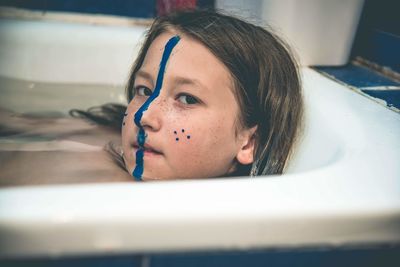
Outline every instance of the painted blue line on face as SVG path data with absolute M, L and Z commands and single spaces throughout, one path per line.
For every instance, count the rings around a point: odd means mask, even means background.
M 132 174 L 136 181 L 140 181 L 143 179 L 141 179 L 143 172 L 144 167 L 143 166 L 143 160 L 144 150 L 142 149 L 138 149 L 136 153 L 136 166 Z
M 134 115 L 134 122 L 139 129 L 137 136 L 137 140 L 139 148 L 136 153 L 136 165 L 134 170 L 132 174 L 135 178 L 135 180 L 141 180 L 144 169 L 143 164 L 144 146 L 146 137 L 145 132 L 141 123 L 143 112 L 147 110 L 154 99 L 159 96 L 163 81 L 165 70 L 166 64 L 170 56 L 173 49 L 180 40 L 180 36 L 174 36 L 166 43 L 160 64 L 160 68 L 159 69 L 155 87 L 153 92 L 145 102 Z

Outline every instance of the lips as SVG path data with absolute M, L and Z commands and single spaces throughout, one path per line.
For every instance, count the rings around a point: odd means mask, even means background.
M 140 147 L 137 143 L 134 143 L 133 146 L 134 149 L 137 150 L 141 148 L 144 150 L 144 154 L 151 155 L 160 155 L 163 153 L 158 150 L 147 144 L 144 145 L 144 147 Z

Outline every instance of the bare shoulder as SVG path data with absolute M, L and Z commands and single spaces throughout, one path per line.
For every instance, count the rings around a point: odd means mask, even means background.
M 0 110 L 0 166 L 0 186 L 83 183 L 134 181 L 130 175 L 113 160 L 112 156 L 104 147 L 111 142 L 117 146 L 120 142 L 120 134 L 116 131 L 109 128 L 93 124 L 82 119 L 67 117 L 38 117 L 14 114 Z
M 106 151 L 86 152 L 56 151 L 0 151 L 0 161 L 2 164 L 0 171 L 0 186 L 36 185 L 51 184 L 95 183 L 102 182 L 126 182 L 133 181 L 132 177 L 124 170 L 114 163 Z

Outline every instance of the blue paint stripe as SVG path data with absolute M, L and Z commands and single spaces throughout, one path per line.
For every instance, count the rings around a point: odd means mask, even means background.
M 174 36 L 168 41 L 165 47 L 160 64 L 159 71 L 157 77 L 156 85 L 153 92 L 145 102 L 134 115 L 134 122 L 139 129 L 137 140 L 139 147 L 138 151 L 136 153 L 136 165 L 134 170 L 132 174 L 135 178 L 135 180 L 141 180 L 144 169 L 143 164 L 143 159 L 144 151 L 143 147 L 145 143 L 146 136 L 142 124 L 141 126 L 141 121 L 143 114 L 149 107 L 155 98 L 159 96 L 163 81 L 166 65 L 169 58 L 173 49 L 180 40 L 180 36 Z
M 143 160 L 144 150 L 142 149 L 138 149 L 136 153 L 136 165 L 134 170 L 132 174 L 136 181 L 140 181 L 143 179 L 141 179 L 143 172 Z

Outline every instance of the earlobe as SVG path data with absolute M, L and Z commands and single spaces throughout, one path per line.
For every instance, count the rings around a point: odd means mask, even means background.
M 242 143 L 242 145 L 239 150 L 236 157 L 237 161 L 241 164 L 246 165 L 253 163 L 254 159 L 255 141 L 255 133 L 257 129 L 257 125 L 245 131 L 246 132 Z

